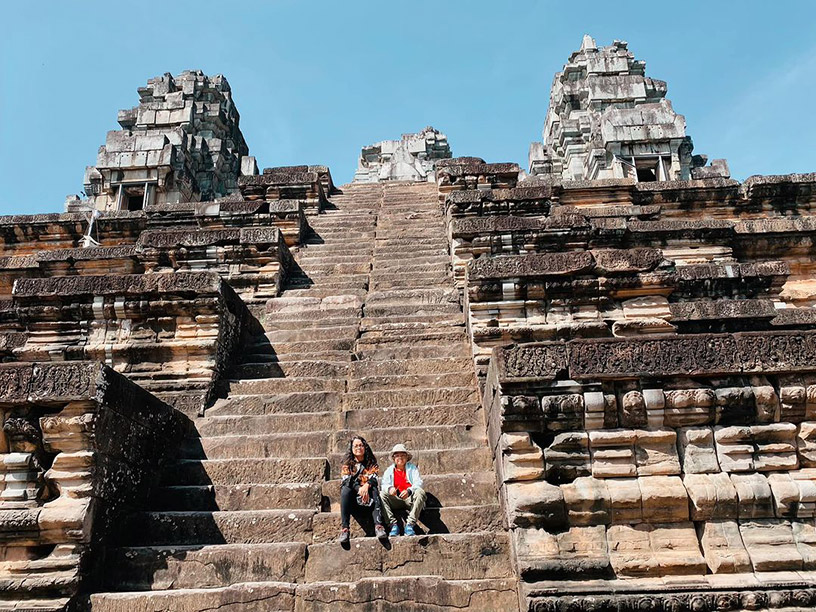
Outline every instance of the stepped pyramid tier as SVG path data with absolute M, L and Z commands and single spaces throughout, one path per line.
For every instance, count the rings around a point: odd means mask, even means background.
M 435 168 L 438 161 L 451 158 L 452 156 L 446 135 L 429 126 L 417 133 L 403 134 L 400 140 L 386 140 L 369 146 L 363 147 L 353 181 L 357 183 L 367 183 L 389 181 L 435 181 Z
M 621 42 L 600 50 L 589 37 L 558 78 L 560 107 L 579 127 L 599 125 L 601 153 L 628 145 L 637 171 L 641 153 L 668 160 L 653 176 L 601 177 L 602 159 L 579 137 L 540 174 L 529 177 L 516 163 L 489 163 L 478 157 L 452 158 L 442 135 L 428 128 L 410 150 L 408 137 L 390 149 L 369 181 L 335 187 L 326 166 L 303 165 L 256 170 L 226 106 L 198 136 L 198 118 L 178 128 L 201 147 L 163 142 L 199 192 L 155 192 L 139 211 L 107 206 L 103 189 L 90 230 L 85 212 L 0 217 L 0 610 L 127 612 L 222 610 L 297 612 L 364 610 L 411 612 L 676 612 L 801 611 L 816 604 L 816 173 L 728 179 L 723 166 L 685 158 L 674 176 L 671 146 L 687 146 L 683 123 Z M 370 516 L 352 520 L 349 546 L 339 545 L 341 460 L 353 435 L 365 436 L 384 470 L 392 446 L 405 443 L 422 473 L 428 500 L 413 536 L 376 540 Z M 151 81 L 138 108 L 121 118 L 127 131 L 146 125 L 139 112 L 194 99 L 193 114 L 230 101 L 225 80 L 188 73 Z M 209 176 L 197 165 L 215 127 L 234 136 Z M 631 84 L 629 99 L 613 85 L 618 77 Z M 575 106 L 563 106 L 569 83 L 575 86 Z M 132 169 L 126 167 L 98 180 L 118 181 Z M 392 154 L 402 145 L 410 172 Z M 624 101 L 604 103 L 603 91 Z
M 105 143 L 100 148 L 96 165 L 86 169 L 84 184 L 91 206 L 101 211 L 122 210 L 140 210 L 150 206 L 213 199 L 236 192 L 238 176 L 258 174 L 254 158 L 248 156 L 248 148 L 239 126 L 240 115 L 233 101 L 229 83 L 222 75 L 208 76 L 199 71 L 187 71 L 175 76 L 168 73 L 149 80 L 146 86 L 138 89 L 139 106 L 119 112 L 118 121 L 122 129 L 108 132 Z M 81 208 L 82 204 L 72 199 L 70 208 Z
M 529 165 L 531 175 L 549 175 L 568 180 L 617 179 L 630 178 L 639 181 L 663 181 L 720 176 L 726 178 L 730 175 L 725 160 L 716 160 L 706 168 L 706 156 L 692 156 L 692 140 L 686 133 L 685 118 L 674 111 L 671 103 L 666 97 L 667 83 L 645 76 L 645 61 L 637 60 L 625 42 L 616 40 L 609 47 L 599 47 L 588 34 L 583 40 L 580 50 L 572 54 L 562 70 L 554 78 L 541 142 L 533 142 L 530 148 Z

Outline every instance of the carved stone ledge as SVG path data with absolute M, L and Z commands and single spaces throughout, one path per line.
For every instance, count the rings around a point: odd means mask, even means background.
M 601 612 L 609 610 L 621 612 L 740 612 L 747 610 L 772 610 L 776 609 L 795 610 L 808 609 L 816 605 L 816 590 L 811 583 L 803 581 L 799 585 L 780 588 L 757 589 L 749 587 L 731 590 L 708 589 L 697 591 L 684 591 L 660 585 L 649 591 L 640 594 L 620 593 L 596 593 L 584 595 L 565 595 L 559 596 L 549 593 L 538 593 L 534 588 L 528 591 L 529 612 Z

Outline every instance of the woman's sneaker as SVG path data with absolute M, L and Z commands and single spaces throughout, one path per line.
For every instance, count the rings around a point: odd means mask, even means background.
M 406 523 L 404 531 L 404 535 L 407 536 L 412 536 L 416 535 L 415 531 L 414 530 L 414 525 L 410 523 Z
M 399 536 L 399 527 L 397 523 L 394 523 L 391 527 L 389 535 L 389 537 L 395 537 Z
M 375 524 L 375 534 L 378 539 L 386 539 L 388 536 L 386 531 L 383 525 L 379 524 Z
M 338 539 L 339 544 L 344 544 L 348 543 L 350 538 L 349 529 L 347 528 L 343 528 L 340 535 Z

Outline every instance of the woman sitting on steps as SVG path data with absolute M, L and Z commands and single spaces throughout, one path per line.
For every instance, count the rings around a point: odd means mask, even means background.
M 351 513 L 357 506 L 370 509 L 374 521 L 376 538 L 383 539 L 387 537 L 383 522 L 380 496 L 378 488 L 378 478 L 379 470 L 377 460 L 366 440 L 358 435 L 350 440 L 348 452 L 344 458 L 341 473 L 341 532 L 338 543 L 344 544 L 349 542 L 349 530 Z

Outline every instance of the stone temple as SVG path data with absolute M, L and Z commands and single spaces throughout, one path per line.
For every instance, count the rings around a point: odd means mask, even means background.
M 816 252 L 816 173 L 730 179 L 727 162 L 694 154 L 683 116 L 674 112 L 665 83 L 651 78 L 623 41 L 602 48 L 588 36 L 554 80 L 541 141 L 530 146 L 530 167 L 453 156 L 445 136 L 433 128 L 363 148 L 353 183 L 338 188 L 325 165 L 257 169 L 225 78 L 192 71 L 150 79 L 84 174 L 85 197 L 69 196 L 64 213 L 0 217 L 0 610 L 125 612 L 280 611 L 725 612 L 747 610 L 790 612 L 816 607 Z M 384 468 L 392 445 L 403 442 L 413 451 L 429 494 L 417 536 L 378 541 L 369 522 L 352 521 L 351 546 L 339 546 L 339 461 L 353 433 L 367 437 Z

